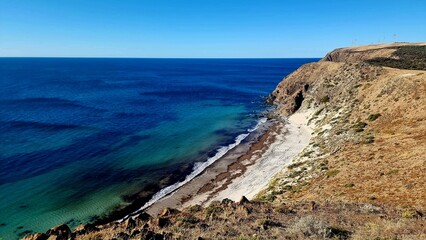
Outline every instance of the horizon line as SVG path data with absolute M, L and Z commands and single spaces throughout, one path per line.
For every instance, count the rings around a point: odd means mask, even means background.
M 311 59 L 324 58 L 322 57 L 101 57 L 81 56 L 0 56 L 0 58 L 83 58 L 92 59 L 96 58 L 101 59 Z

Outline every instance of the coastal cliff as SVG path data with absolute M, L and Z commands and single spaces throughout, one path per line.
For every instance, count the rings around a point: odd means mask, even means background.
M 271 117 L 282 119 L 302 113 L 307 116 L 305 125 L 312 130 L 312 136 L 307 146 L 271 180 L 268 186 L 250 201 L 244 197 L 238 202 L 227 199 L 212 202 L 209 206 L 196 205 L 181 209 L 166 209 L 156 217 L 144 213 L 121 222 L 113 222 L 98 226 L 87 224 L 72 231 L 65 225 L 56 227 L 43 234 L 35 234 L 25 239 L 327 239 L 426 239 L 425 217 L 426 209 L 426 159 L 426 43 L 408 44 L 408 43 L 393 44 L 335 49 L 318 62 L 304 65 L 284 79 L 269 97 L 267 101 L 277 106 Z
M 424 94 L 426 90 L 426 67 L 421 67 L 426 60 L 424 54 L 426 50 L 425 44 L 395 44 L 353 48 L 339 49 L 330 53 L 319 62 L 306 65 L 294 72 L 278 85 L 271 98 L 278 107 L 278 114 L 289 115 L 296 111 L 313 110 L 313 114 L 309 121 L 314 127 L 314 135 L 310 144 L 285 172 L 284 175 L 297 175 L 297 181 L 302 182 L 306 181 L 306 185 L 288 194 L 283 194 L 284 198 L 312 200 L 335 200 L 389 204 L 393 206 L 413 206 L 420 208 L 426 205 L 426 191 L 422 183 L 425 179 L 426 164 L 424 157 L 426 142 L 426 100 Z M 278 189 L 291 188 L 288 177 L 282 176 L 285 181 L 276 184 Z M 400 68 L 390 68 L 388 59 L 394 59 Z M 415 56 L 406 57 L 405 52 Z M 420 61 L 414 65 L 412 59 Z

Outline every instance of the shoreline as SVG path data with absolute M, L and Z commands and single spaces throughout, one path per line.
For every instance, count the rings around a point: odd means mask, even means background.
M 269 120 L 260 126 L 248 136 L 248 140 L 239 144 L 209 166 L 198 175 L 171 193 L 157 200 L 148 207 L 128 216 L 134 216 L 144 211 L 154 216 L 158 215 L 164 208 L 173 208 L 180 209 L 195 205 L 207 205 L 214 201 L 220 201 L 226 198 L 237 201 L 243 196 L 251 199 L 263 189 L 266 187 L 274 175 L 283 169 L 286 165 L 290 164 L 292 159 L 306 147 L 310 139 L 312 130 L 307 125 L 308 117 L 313 113 L 304 111 L 306 112 L 296 112 L 287 119 L 282 121 L 274 119 Z
M 110 212 L 107 216 L 102 217 L 93 222 L 93 224 L 98 226 L 114 222 L 121 222 L 129 218 L 133 218 L 146 211 L 149 207 L 162 199 L 174 194 L 175 192 L 201 175 L 213 165 L 225 158 L 236 158 L 244 153 L 248 148 L 249 144 L 257 142 L 257 137 L 265 132 L 271 124 L 271 120 L 265 117 L 262 117 L 257 120 L 257 124 L 251 128 L 235 137 L 234 141 L 215 150 L 215 154 L 210 157 L 205 161 L 201 162 L 196 162 L 193 166 L 186 165 L 174 171 L 175 172 L 179 172 L 179 174 L 163 182 L 163 187 L 159 188 L 150 188 L 144 189 L 139 192 L 132 195 L 126 196 L 130 204 L 124 208 Z M 176 181 L 170 181 L 173 179 L 179 179 Z M 182 173 L 187 173 L 183 175 Z

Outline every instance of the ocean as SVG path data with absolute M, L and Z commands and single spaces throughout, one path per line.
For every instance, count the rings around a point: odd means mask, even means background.
M 263 113 L 268 107 L 263 104 L 265 98 L 285 76 L 304 64 L 319 59 L 122 59 L 88 58 L 0 58 L 0 239 L 15 239 L 33 232 L 43 232 L 56 225 L 66 222 L 71 228 L 83 223 L 99 221 L 108 217 L 112 218 L 141 207 L 158 191 L 178 182 L 184 181 L 187 176 L 199 172 L 231 147 L 239 143 L 256 125 Z

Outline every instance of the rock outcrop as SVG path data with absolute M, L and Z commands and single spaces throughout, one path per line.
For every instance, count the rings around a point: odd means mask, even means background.
M 288 116 L 298 110 L 312 112 L 309 122 L 315 133 L 310 144 L 290 166 L 283 171 L 268 192 L 281 192 L 278 197 L 283 201 L 326 201 L 330 200 L 379 203 L 395 206 L 414 206 L 419 209 L 426 205 L 426 189 L 417 183 L 426 181 L 426 167 L 424 159 L 426 140 L 426 70 L 420 70 L 426 61 L 426 43 L 404 44 L 380 45 L 353 48 L 335 49 L 319 62 L 305 65 L 284 79 L 272 94 L 279 115 Z M 402 68 L 391 68 L 387 66 L 391 63 Z M 415 57 L 406 57 L 414 53 Z M 397 59 L 397 63 L 388 61 Z

